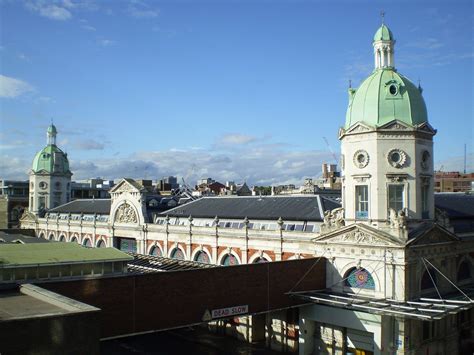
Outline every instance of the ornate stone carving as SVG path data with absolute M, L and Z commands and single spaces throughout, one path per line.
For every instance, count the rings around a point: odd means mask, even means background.
M 392 208 L 390 208 L 389 211 L 389 223 L 391 228 L 398 229 L 406 229 L 407 225 L 407 219 L 404 210 L 401 210 L 397 212 Z
M 451 228 L 450 227 L 450 221 L 448 216 L 446 212 L 437 208 L 435 208 L 435 219 L 438 224 L 447 229 Z
M 321 226 L 321 232 L 324 233 L 332 230 L 337 229 L 345 225 L 344 216 L 344 209 L 342 208 L 337 208 L 330 211 L 325 211 L 324 213 L 323 222 Z
M 338 239 L 333 239 L 330 241 L 343 242 L 357 244 L 381 245 L 388 245 L 388 243 L 373 235 L 357 229 L 341 235 Z
M 121 205 L 118 208 L 115 215 L 115 222 L 122 223 L 137 223 L 138 221 L 137 215 L 132 206 L 126 202 Z
M 396 168 L 401 168 L 406 164 L 407 160 L 407 155 L 403 150 L 399 149 L 393 149 L 388 152 L 387 158 L 390 165 Z
M 129 192 L 135 191 L 137 190 L 128 184 L 129 183 L 124 182 L 118 189 L 113 192 L 118 193 Z
M 353 161 L 356 167 L 361 168 L 361 169 L 367 166 L 369 162 L 369 154 L 364 150 L 359 150 L 355 152 L 353 159 Z

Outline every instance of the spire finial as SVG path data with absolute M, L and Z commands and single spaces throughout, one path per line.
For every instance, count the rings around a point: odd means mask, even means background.
M 382 25 L 384 25 L 384 23 L 385 11 L 383 10 L 382 9 L 380 13 Z
M 353 88 L 352 87 L 352 81 L 353 80 L 349 79 L 349 89 Z

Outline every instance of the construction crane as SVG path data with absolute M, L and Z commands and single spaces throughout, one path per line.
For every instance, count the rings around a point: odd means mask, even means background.
M 338 164 L 338 160 L 337 157 L 329 143 L 326 137 L 323 137 L 324 140 L 327 146 L 327 147 L 331 154 L 333 158 L 336 165 Z

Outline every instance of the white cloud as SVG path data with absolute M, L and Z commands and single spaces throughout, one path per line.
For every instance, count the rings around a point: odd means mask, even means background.
M 21 80 L 5 76 L 0 74 L 0 97 L 7 98 L 14 98 L 35 90 L 33 86 L 26 82 Z
M 92 26 L 88 25 L 85 25 L 81 26 L 81 28 L 87 31 L 90 31 L 95 32 L 96 30 L 96 28 Z
M 39 14 L 39 15 L 50 19 L 62 21 L 68 20 L 72 17 L 72 13 L 67 9 L 69 2 L 61 2 L 61 3 L 49 1 L 39 0 L 34 1 L 28 1 L 25 5 L 28 9 Z
M 257 138 L 253 136 L 236 133 L 230 133 L 224 135 L 217 140 L 217 144 L 220 145 L 240 145 L 247 144 L 252 142 L 256 142 Z
M 116 41 L 107 39 L 101 39 L 97 41 L 99 42 L 98 43 L 103 46 L 106 47 L 108 47 L 116 45 L 117 43 Z
M 76 148 L 82 150 L 103 150 L 104 148 L 104 144 L 96 140 L 92 139 L 83 139 L 85 140 L 80 140 L 75 142 L 73 145 Z
M 159 14 L 159 10 L 151 7 L 147 4 L 141 1 L 135 0 L 134 0 L 128 7 L 126 11 L 129 15 L 135 18 L 139 19 L 156 18 Z

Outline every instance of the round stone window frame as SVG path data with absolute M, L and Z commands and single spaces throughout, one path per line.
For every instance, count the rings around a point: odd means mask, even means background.
M 401 168 L 405 166 L 407 159 L 407 155 L 403 150 L 396 148 L 397 149 L 393 149 L 388 152 L 387 157 L 388 163 L 392 166 L 396 168 Z
M 354 154 L 353 159 L 354 165 L 359 168 L 361 169 L 366 167 L 369 163 L 370 158 L 368 153 L 364 150 L 357 150 Z

